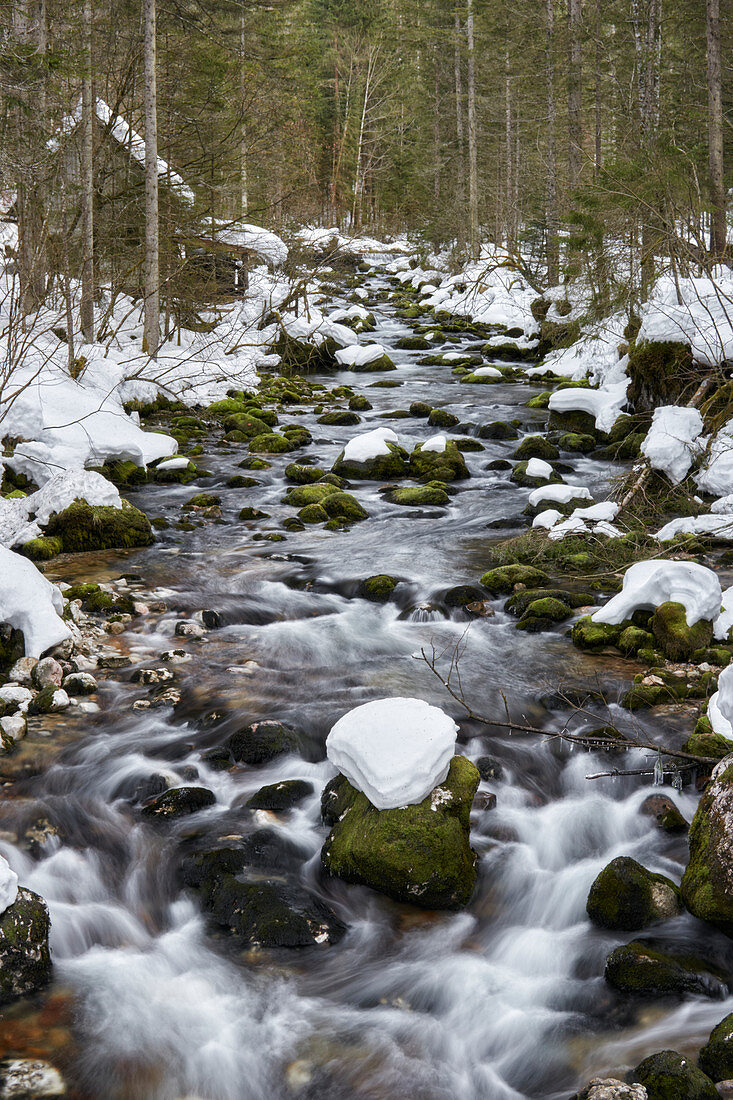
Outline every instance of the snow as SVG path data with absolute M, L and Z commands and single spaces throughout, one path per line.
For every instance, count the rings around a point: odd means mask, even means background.
M 380 810 L 419 803 L 446 778 L 454 752 L 458 727 L 449 715 L 419 699 L 398 697 L 378 700 L 359 706 L 342 717 L 330 731 L 326 743 L 327 755 L 332 764 Z
M 641 447 L 641 452 L 648 460 L 652 468 L 664 472 L 675 485 L 683 480 L 689 471 L 696 453 L 700 450 L 698 442 L 704 428 L 702 416 L 697 409 L 671 406 L 663 406 L 655 409 L 651 427 Z
M 398 444 L 399 440 L 397 435 L 391 428 L 381 427 L 356 437 L 348 442 L 344 450 L 344 459 L 349 461 L 362 462 L 390 454 L 390 450 L 387 444 Z
M 538 333 L 538 324 L 531 311 L 531 305 L 538 295 L 511 264 L 511 256 L 500 246 L 484 247 L 481 260 L 469 264 L 457 274 L 444 277 L 433 294 L 424 299 L 423 303 L 487 325 L 493 324 L 522 329 L 526 336 L 532 338 Z M 404 281 L 414 282 L 416 276 L 422 280 L 429 275 L 435 284 L 437 271 L 406 273 Z M 502 336 L 498 343 L 506 343 L 506 336 Z
M 18 894 L 18 876 L 10 867 L 7 861 L 4 857 L 0 856 L 0 913 L 4 913 L 7 908 L 15 902 Z
M 187 468 L 190 464 L 190 460 L 184 456 L 177 456 L 172 458 L 162 461 L 157 464 L 156 469 L 165 471 L 170 470 L 175 470 Z
M 28 705 L 33 697 L 33 692 L 28 688 L 15 683 L 8 683 L 0 686 L 0 702 L 16 707 L 22 714 L 27 711 Z
M 681 534 L 704 534 L 726 539 L 733 539 L 733 515 L 710 514 L 693 517 L 683 517 L 670 521 L 659 530 L 654 537 L 661 541 L 668 541 Z
M 712 503 L 710 510 L 712 513 L 719 514 L 733 514 L 733 494 L 728 494 L 725 496 L 720 498 Z
M 664 276 L 657 281 L 647 302 L 642 310 L 642 321 L 637 341 L 666 341 L 681 342 L 690 346 L 695 361 L 707 366 L 714 366 L 723 361 L 733 358 L 733 311 L 730 306 L 733 295 L 733 273 L 728 267 L 718 266 L 708 275 L 701 277 L 680 278 L 676 281 L 670 276 Z
M 623 533 L 610 523 L 618 513 L 620 506 L 610 501 L 605 501 L 586 507 L 576 508 L 567 519 L 561 523 L 553 524 L 548 536 L 553 540 L 558 540 L 572 534 L 591 532 L 609 537 L 620 537 Z
M 715 639 L 721 641 L 726 641 L 728 638 L 728 633 L 733 624 L 733 587 L 730 587 L 722 593 L 722 608 L 720 614 L 714 621 L 713 626 Z
M 283 317 L 281 323 L 286 333 L 294 339 L 300 341 L 309 341 L 320 347 L 328 339 L 333 340 L 339 348 L 345 348 L 359 343 L 357 335 L 349 328 L 336 322 L 325 316 L 319 310 L 311 309 L 307 316 L 296 317 L 288 314 Z
M 708 458 L 702 470 L 695 479 L 700 490 L 717 497 L 733 494 L 733 421 L 729 421 L 714 437 L 710 446 Z
M 526 476 L 533 478 L 550 478 L 553 474 L 553 467 L 547 462 L 537 458 L 532 458 L 527 462 L 526 471 Z
M 654 610 L 664 602 L 676 602 L 685 606 L 687 625 L 692 626 L 700 620 L 714 621 L 720 613 L 722 602 L 722 592 L 718 577 L 711 569 L 693 562 L 669 561 L 658 559 L 636 563 L 628 568 L 624 577 L 622 591 L 611 599 L 605 606 L 591 616 L 594 621 L 611 624 L 619 624 L 630 617 L 637 609 Z
M 49 582 L 30 561 L 0 545 L 0 622 L 7 623 L 24 634 L 26 656 L 40 657 L 43 652 L 70 637 L 71 632 L 60 616 L 63 611 L 63 599 L 58 588 Z
M 628 360 L 619 356 L 619 347 L 625 340 L 623 331 L 628 319 L 624 313 L 618 313 L 601 321 L 584 326 L 578 339 L 571 346 L 551 351 L 539 365 L 527 369 L 526 374 L 532 378 L 550 374 L 576 381 L 586 378 L 599 386 L 622 381 Z M 545 291 L 545 298 L 551 292 Z M 568 321 L 566 317 L 559 320 Z
M 707 714 L 714 732 L 728 738 L 733 737 L 733 666 L 729 666 L 720 673 L 718 680 L 718 689 L 711 697 L 708 704 Z
M 343 366 L 363 366 L 374 362 L 387 354 L 385 348 L 380 344 L 371 344 L 363 346 L 353 345 L 340 349 L 335 353 L 335 357 L 338 363 Z
M 78 468 L 53 474 L 38 491 L 23 498 L 0 498 L 0 545 L 11 546 L 21 545 L 42 534 L 41 527 L 47 524 L 52 514 L 61 512 L 77 499 L 85 499 L 89 504 L 119 508 L 123 505 L 117 488 L 98 473 Z
M 565 504 L 574 499 L 584 499 L 593 500 L 590 491 L 585 487 L 562 484 L 553 484 L 535 489 L 529 494 L 528 502 L 531 507 L 536 507 L 543 501 L 548 501 Z
M 237 221 L 230 223 L 219 223 L 215 226 L 214 235 L 217 242 L 250 250 L 256 254 L 266 262 L 274 267 L 280 267 L 287 261 L 289 250 L 281 238 L 274 233 L 260 226 Z M 209 235 L 205 228 L 203 236 Z
M 563 514 L 555 509 L 546 509 L 539 513 L 535 517 L 532 523 L 532 527 L 539 528 L 549 529 L 563 519 Z
M 559 413 L 582 411 L 594 417 L 597 431 L 609 432 L 626 403 L 626 392 L 630 380 L 625 378 L 595 390 L 577 387 L 558 390 L 551 395 L 548 406 L 550 410 Z
M 502 378 L 503 376 L 501 371 L 494 367 L 488 366 L 483 366 L 471 371 L 474 376 L 481 377 L 487 377 Z
M 426 451 L 440 453 L 444 452 L 446 450 L 447 442 L 446 435 L 439 434 L 432 437 L 422 444 L 421 451 L 425 452 Z

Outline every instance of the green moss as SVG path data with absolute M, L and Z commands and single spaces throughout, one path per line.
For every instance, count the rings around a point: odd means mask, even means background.
M 698 1061 L 701 1070 L 714 1082 L 733 1079 L 733 1012 L 713 1028 L 708 1041 L 700 1051 Z
M 654 638 L 650 633 L 632 624 L 624 629 L 618 638 L 617 645 L 624 656 L 631 656 L 654 649 Z
M 517 564 L 511 564 L 497 567 L 484 573 L 480 579 L 481 585 L 496 595 L 511 593 L 516 585 L 523 585 L 529 588 L 535 588 L 546 585 L 549 581 L 547 574 L 540 570 L 529 565 Z
M 349 409 L 356 412 L 369 411 L 374 407 L 364 395 L 355 395 L 349 399 Z
M 428 425 L 432 427 L 447 428 L 455 427 L 459 422 L 459 417 L 441 408 L 433 408 L 428 418 Z
M 658 997 L 692 995 L 719 998 L 727 991 L 727 979 L 725 974 L 705 960 L 688 953 L 668 950 L 651 940 L 636 940 L 611 952 L 606 961 L 605 974 L 606 980 L 618 991 L 643 997 Z
M 395 345 L 397 348 L 407 350 L 429 350 L 431 345 L 429 341 L 424 336 L 414 336 L 410 337 L 403 337 L 398 340 Z M 419 316 L 422 311 L 415 307 L 411 307 L 417 309 L 415 316 Z
M 283 502 L 294 507 L 303 507 L 311 504 L 320 503 L 327 497 L 339 492 L 337 487 L 331 484 L 315 483 L 317 484 L 304 485 L 288 490 Z
M 21 996 L 29 996 L 48 985 L 52 977 L 52 966 L 49 948 L 50 919 L 46 905 L 42 898 L 28 889 L 20 887 L 15 902 L 0 915 L 0 1004 L 5 1004 Z
M 33 561 L 47 561 L 63 552 L 63 540 L 59 537 L 53 537 L 44 536 L 32 539 L 17 548 L 18 552 Z
M 470 475 L 464 459 L 456 444 L 452 441 L 447 441 L 444 452 L 424 451 L 420 443 L 412 452 L 409 459 L 410 475 L 416 479 L 448 481 L 468 479 Z
M 623 632 L 629 624 L 625 623 L 617 625 L 596 622 L 589 616 L 585 616 L 574 625 L 572 631 L 572 641 L 578 648 L 591 651 L 611 646 L 616 646 Z
M 259 436 L 268 434 L 271 426 L 267 424 L 261 419 L 244 412 L 229 416 L 224 421 L 224 427 L 227 433 L 239 432 L 244 439 L 253 439 Z
M 322 499 L 321 506 L 326 512 L 328 517 L 343 522 L 358 522 L 368 518 L 368 513 L 351 494 L 336 490 L 336 491 Z
M 425 402 L 418 401 L 410 403 L 409 410 L 412 417 L 428 418 L 432 410 L 432 406 Z
M 453 757 L 446 780 L 420 804 L 379 811 L 341 776 L 336 783 L 342 789 L 334 796 L 341 812 L 322 849 L 322 862 L 328 872 L 350 882 L 369 886 L 396 900 L 432 909 L 457 909 L 467 905 L 473 891 L 476 874 L 476 855 L 469 846 L 470 809 L 480 778 L 476 768 L 466 757 Z
M 408 507 L 429 506 L 444 506 L 450 503 L 450 498 L 444 490 L 426 485 L 424 486 L 409 487 L 390 490 L 384 497 L 391 503 Z
M 700 380 L 700 372 L 695 370 L 689 345 L 675 342 L 649 342 L 643 341 L 634 343 L 629 352 L 629 374 L 632 382 L 628 392 L 629 402 L 635 410 L 652 410 L 661 405 L 674 405 L 684 403 L 680 400 L 685 393 L 696 388 Z
M 191 497 L 183 504 L 182 509 L 187 510 L 197 508 L 206 508 L 217 507 L 221 505 L 221 497 L 215 494 L 205 492 L 201 492 Z
M 407 453 L 400 447 L 387 441 L 386 446 L 389 453 L 360 462 L 345 458 L 342 451 L 332 469 L 335 474 L 347 478 L 386 481 L 398 480 L 407 476 L 408 472 L 407 459 Z
M 297 448 L 298 443 L 284 436 L 274 432 L 268 432 L 252 439 L 249 446 L 251 452 L 273 454 L 285 453 Z
M 398 579 L 390 575 L 381 574 L 372 576 L 361 581 L 359 586 L 358 593 L 361 597 L 369 600 L 373 602 L 385 602 L 389 600 L 394 590 L 398 583 Z
M 572 610 L 566 603 L 551 597 L 544 597 L 531 602 L 517 624 L 517 629 L 535 632 L 544 629 L 553 624 L 564 621 L 572 615 Z
M 548 484 L 558 484 L 562 482 L 562 478 L 553 470 L 548 477 L 538 477 L 529 475 L 527 471 L 528 461 L 522 461 L 515 466 L 510 476 L 511 481 L 523 487 L 532 488 L 536 488 L 544 486 Z
M 597 445 L 596 439 L 593 435 L 570 432 L 566 432 L 559 437 L 558 441 L 558 445 L 561 450 L 573 453 L 578 453 L 587 454 L 593 451 Z
M 706 716 L 702 716 L 698 721 L 693 732 L 683 745 L 683 751 L 696 755 L 721 760 L 733 752 L 733 742 L 722 735 L 713 732 L 710 721 Z
M 189 461 L 188 465 L 182 468 L 160 469 L 157 467 L 151 469 L 150 475 L 155 482 L 159 484 L 186 484 L 192 481 L 197 477 L 199 472 L 194 463 Z
M 564 589 L 540 588 L 530 588 L 513 593 L 506 602 L 504 609 L 510 614 L 521 617 L 533 602 L 547 598 L 559 601 L 573 609 L 593 603 L 595 598 L 589 593 L 581 592 L 574 592 Z
M 549 401 L 553 391 L 543 391 L 529 399 L 526 403 L 526 407 L 534 409 L 547 409 L 549 405 Z
M 155 540 L 147 515 L 124 500 L 121 509 L 102 506 L 92 506 L 84 501 L 77 500 L 62 512 L 52 516 L 47 527 L 47 534 L 62 541 L 64 552 L 78 552 L 116 548 L 140 547 L 149 545 Z
M 657 643 L 665 655 L 672 661 L 683 661 L 688 659 L 695 650 L 708 646 L 712 638 L 712 624 L 703 620 L 690 627 L 687 623 L 685 605 L 672 602 L 667 602 L 660 605 L 654 613 L 651 624 L 651 630 Z
M 325 475 L 326 471 L 320 467 L 314 466 L 302 465 L 291 463 L 285 469 L 285 477 L 290 481 L 294 482 L 299 485 L 307 485 L 318 481 Z
M 733 764 L 729 766 L 705 788 L 690 827 L 689 837 L 690 855 L 681 885 L 683 899 L 688 909 L 697 917 L 719 927 L 728 934 L 733 934 L 733 892 L 730 887 L 730 807 L 733 794 Z
M 658 922 L 678 915 L 682 908 L 679 889 L 673 881 L 662 875 L 653 873 L 629 857 L 618 857 L 606 866 L 593 882 L 587 900 L 586 910 L 591 921 L 601 927 L 614 930 L 638 931 Z
M 550 460 L 558 458 L 560 453 L 557 447 L 548 440 L 543 435 L 531 435 L 525 437 L 513 453 L 511 457 L 518 460 L 525 460 L 535 457 L 546 460 Z
M 310 504 L 301 509 L 298 513 L 298 517 L 303 523 L 308 524 L 324 523 L 330 518 L 321 504 Z
M 643 1085 L 647 1092 L 648 1100 L 720 1100 L 719 1094 L 711 1079 L 707 1076 L 689 1059 L 672 1050 L 666 1050 L 650 1056 L 640 1063 L 632 1073 L 633 1080 Z

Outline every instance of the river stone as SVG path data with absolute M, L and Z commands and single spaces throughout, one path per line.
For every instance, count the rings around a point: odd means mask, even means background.
M 52 516 L 46 528 L 46 534 L 61 537 L 64 553 L 119 548 L 143 547 L 153 544 L 154 537 L 150 523 L 146 514 L 123 500 L 121 508 L 106 506 L 92 506 L 85 501 L 77 500 L 61 512 Z
M 529 472 L 529 462 L 534 461 L 532 459 L 517 463 L 510 476 L 510 480 L 522 487 L 531 488 L 536 488 L 543 487 L 549 484 L 557 484 L 562 483 L 562 478 L 556 471 L 552 470 L 550 474 L 546 476 L 542 475 L 535 475 Z
M 284 947 L 292 948 L 337 943 L 343 936 L 348 928 L 326 904 L 314 894 L 297 884 L 280 881 L 243 882 L 231 874 L 223 874 L 217 880 L 206 900 L 206 908 L 215 922 L 245 942 L 271 948 Z
M 389 481 L 402 479 L 408 475 L 407 452 L 396 444 L 386 441 L 388 453 L 360 461 L 345 458 L 343 450 L 337 458 L 332 468 L 332 472 L 344 478 L 351 479 Z
M 441 408 L 433 408 L 428 418 L 428 425 L 432 427 L 447 428 L 455 427 L 459 422 L 459 417 Z
M 659 828 L 671 833 L 682 833 L 688 830 L 689 824 L 670 797 L 663 795 L 650 795 L 642 802 L 639 812 L 643 814 L 654 818 Z
M 248 808 L 281 812 L 293 808 L 314 792 L 314 788 L 312 783 L 302 780 L 294 779 L 263 786 L 244 804 Z
M 366 885 L 396 900 L 431 909 L 460 909 L 469 903 L 475 884 L 477 858 L 469 843 L 471 805 L 480 780 L 476 767 L 464 757 L 453 757 L 446 779 L 420 803 L 387 810 L 378 810 L 341 775 L 323 792 L 329 813 L 339 812 L 320 856 L 325 870 L 349 883 Z
M 204 759 L 215 766 L 226 768 L 232 764 L 245 764 L 254 766 L 266 763 L 285 753 L 296 752 L 298 745 L 296 731 L 291 727 L 278 721 L 264 720 L 249 725 L 233 733 L 220 748 L 214 749 L 204 754 Z
M 679 888 L 669 879 L 662 875 L 653 873 L 629 857 L 617 857 L 603 869 L 592 884 L 587 900 L 586 911 L 591 921 L 601 927 L 616 930 L 639 930 L 652 924 L 678 915 L 682 910 Z
M 8 674 L 8 680 L 19 684 L 25 687 L 30 687 L 32 684 L 32 671 L 38 661 L 37 658 L 24 656 L 19 658 L 11 667 Z
M 146 816 L 161 819 L 167 819 L 176 818 L 192 814 L 216 804 L 216 796 L 209 790 L 202 787 L 178 787 L 169 789 L 154 799 L 152 803 L 144 807 L 142 813 Z
M 535 588 L 549 583 L 549 578 L 545 572 L 528 565 L 512 564 L 495 568 L 483 574 L 480 580 L 481 585 L 493 593 L 498 595 L 511 593 L 519 583 L 527 588 Z
M 541 435 L 527 435 L 514 451 L 511 457 L 519 461 L 526 460 L 534 457 L 549 460 L 557 459 L 560 453 L 558 447 Z
M 689 861 L 681 882 L 682 897 L 686 906 L 694 915 L 719 927 L 733 936 L 733 756 L 728 756 L 715 767 L 712 780 L 705 789 L 691 824 L 689 836 L 690 852 Z
M 433 486 L 426 485 L 424 486 L 414 486 L 390 490 L 385 495 L 385 499 L 391 503 L 402 506 L 411 507 L 444 506 L 450 504 L 450 498 L 444 490 Z
M 50 922 L 46 904 L 40 896 L 25 888 L 20 887 L 15 902 L 0 915 L 0 1004 L 5 1004 L 18 997 L 31 994 L 47 985 L 51 979 L 52 967 L 48 942 Z
M 468 605 L 474 603 L 481 602 L 485 599 L 485 594 L 480 588 L 470 585 L 459 585 L 451 588 L 444 595 L 443 600 L 446 606 L 454 608 L 464 608 Z
M 714 1027 L 707 1042 L 699 1052 L 698 1061 L 701 1070 L 715 1082 L 730 1080 L 733 1076 L 733 1012 Z
M 48 686 L 38 693 L 31 701 L 28 706 L 28 715 L 59 713 L 67 709 L 70 704 L 69 696 L 64 689 Z
M 372 602 L 387 602 L 390 598 L 399 581 L 391 575 L 381 574 L 366 578 L 360 582 L 358 590 L 359 596 Z
M 31 679 L 35 687 L 40 690 L 47 687 L 61 687 L 64 674 L 61 664 L 52 657 L 46 657 L 39 660 L 37 664 L 33 667 L 31 674 Z
M 65 1081 L 57 1069 L 47 1061 L 7 1057 L 0 1062 L 0 1100 L 48 1100 L 67 1096 L 67 1089 Z
M 519 434 L 517 429 L 512 425 L 503 421 L 493 421 L 478 428 L 477 434 L 479 439 L 494 440 L 512 440 L 517 439 Z
M 632 1076 L 646 1088 L 649 1100 L 721 1100 L 712 1080 L 689 1060 L 675 1051 L 666 1050 L 650 1056 L 640 1063 L 633 1072 Z
M 539 632 L 548 630 L 558 623 L 564 621 L 572 616 L 572 608 L 563 601 L 550 597 L 544 597 L 535 600 L 530 603 L 516 625 L 517 629 L 532 632 Z
M 98 684 L 96 680 L 90 673 L 84 672 L 73 672 L 65 677 L 62 686 L 69 696 L 80 696 L 93 694 L 98 691 Z
M 462 480 L 469 478 L 470 474 L 462 454 L 454 441 L 447 441 L 443 452 L 422 450 L 422 444 L 418 445 L 411 454 L 409 459 L 410 475 L 416 479 L 445 481 Z
M 579 1092 L 571 1100 L 648 1100 L 648 1095 L 644 1086 L 638 1083 L 628 1084 L 614 1078 L 594 1078 Z
M 606 959 L 605 976 L 610 985 L 622 993 L 643 997 L 683 996 L 688 995 L 722 999 L 728 994 L 727 975 L 706 961 L 687 953 L 675 952 L 652 940 L 637 940 L 614 949 Z
M 712 639 L 713 630 L 712 623 L 702 619 L 691 627 L 687 625 L 686 610 L 684 604 L 673 602 L 665 602 L 657 607 L 651 621 L 651 630 L 657 643 L 667 658 L 673 661 L 684 661 L 689 659 L 695 650 L 707 647 Z

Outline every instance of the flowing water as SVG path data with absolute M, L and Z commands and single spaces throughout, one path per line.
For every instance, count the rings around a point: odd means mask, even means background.
M 175 667 L 184 697 L 176 709 L 132 710 L 145 691 L 125 673 L 104 683 L 98 716 L 65 716 L 66 745 L 44 773 L 19 781 L 0 809 L 0 848 L 26 884 L 49 902 L 57 986 L 71 996 L 73 1043 L 62 1053 L 68 1077 L 80 1097 L 306 1100 L 456 1100 L 564 1097 L 600 1070 L 623 1071 L 659 1048 L 693 1052 L 733 1004 L 704 1001 L 638 1007 L 623 1004 L 603 982 L 604 956 L 623 939 L 593 928 L 584 914 L 588 888 L 604 864 L 624 853 L 678 880 L 686 857 L 686 842 L 661 832 L 638 808 L 649 792 L 648 779 L 585 779 L 608 768 L 610 759 L 465 720 L 420 657 L 421 650 L 448 654 L 460 643 L 462 687 L 476 712 L 502 719 L 506 704 L 513 717 L 551 730 L 569 713 L 557 689 L 599 686 L 615 698 L 638 669 L 630 662 L 582 655 L 565 638 L 567 627 L 534 636 L 517 631 L 497 599 L 494 616 L 473 620 L 443 603 L 449 586 L 475 582 L 488 565 L 488 542 L 519 530 L 527 493 L 487 464 L 510 454 L 517 443 L 486 443 L 484 451 L 465 455 L 472 475 L 447 508 L 416 510 L 386 504 L 372 482 L 353 487 L 371 518 L 346 532 L 303 531 L 278 544 L 254 540 L 257 531 L 282 531 L 284 468 L 293 456 L 275 456 L 254 489 L 225 488 L 242 456 L 215 447 L 200 460 L 213 474 L 203 485 L 222 496 L 225 521 L 183 533 L 171 527 L 150 550 L 104 558 L 108 577 L 134 571 L 167 602 L 168 612 L 140 620 L 123 640 L 135 663 L 148 665 L 173 645 L 172 631 L 179 614 L 214 607 L 225 623 L 199 643 L 182 641 L 192 659 Z M 460 752 L 495 758 L 501 778 L 487 782 L 472 814 L 472 843 L 481 858 L 475 897 L 464 913 L 424 913 L 321 875 L 319 853 L 327 831 L 320 821 L 319 793 L 333 773 L 324 758 L 324 741 L 332 723 L 352 706 L 387 695 L 416 695 L 452 711 L 461 724 Z M 196 902 L 177 882 L 181 853 L 190 841 L 244 835 L 265 826 L 296 845 L 298 874 L 350 927 L 340 944 L 290 952 L 249 950 L 211 934 Z M 388 422 L 410 448 L 433 433 L 422 419 L 379 421 L 378 414 L 422 399 L 456 412 L 465 426 L 518 418 L 523 432 L 544 428 L 545 415 L 523 407 L 536 388 L 521 384 L 460 386 L 447 367 L 419 366 L 420 353 L 393 351 L 399 388 L 373 388 L 374 375 L 344 374 L 323 382 L 351 384 L 375 405 L 358 427 L 325 427 L 295 408 L 292 418 L 310 427 L 315 439 L 307 454 L 328 468 L 349 437 Z M 215 707 L 229 712 L 236 725 L 274 716 L 302 730 L 303 752 L 257 769 L 211 772 L 200 755 L 223 738 L 204 718 Z M 134 793 L 153 776 L 204 785 L 216 794 L 216 806 L 162 827 L 142 819 Z M 260 786 L 287 778 L 310 779 L 316 792 L 288 814 L 253 812 L 243 805 Z M 663 926 L 657 935 L 673 944 L 692 944 L 730 964 L 728 943 L 685 915 Z M 132 498 L 151 514 L 176 519 L 193 488 L 154 486 Z M 383 571 L 403 578 L 392 602 L 378 606 L 356 597 L 358 580 Z M 600 499 L 617 468 L 578 456 L 565 480 L 586 484 Z M 411 330 L 379 306 L 376 339 L 390 347 Z M 38 818 L 54 823 L 54 835 L 32 849 L 13 839 Z M 59 565 L 55 576 L 89 578 L 89 559 Z M 243 524 L 235 517 L 249 503 L 271 515 L 264 524 Z M 641 718 L 646 734 L 674 736 L 670 720 Z M 697 802 L 691 788 L 673 797 L 689 819 Z M 630 716 L 611 704 L 611 718 L 628 726 Z M 602 708 L 587 728 L 609 719 Z

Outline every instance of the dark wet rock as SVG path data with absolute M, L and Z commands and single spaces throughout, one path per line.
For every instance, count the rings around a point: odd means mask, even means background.
M 658 922 L 677 916 L 682 910 L 679 887 L 665 876 L 651 872 L 630 857 L 617 857 L 603 869 L 592 884 L 587 901 L 586 910 L 591 921 L 598 926 L 614 930 L 638 931 Z
M 318 481 L 325 475 L 326 471 L 318 466 L 301 465 L 293 463 L 285 467 L 285 477 L 298 485 L 307 485 L 312 484 Z
M 495 459 L 488 463 L 487 463 L 485 468 L 490 471 L 504 471 L 513 469 L 512 463 L 505 459 Z
M 385 602 L 389 600 L 394 590 L 399 582 L 398 579 L 390 575 L 380 574 L 366 578 L 360 582 L 358 590 L 358 595 L 362 598 L 375 602 Z
M 481 585 L 496 595 L 512 593 L 516 585 L 522 585 L 528 588 L 535 588 L 548 584 L 549 578 L 546 573 L 532 566 L 520 564 L 513 564 L 494 568 L 483 574 L 480 580 Z
M 20 887 L 15 902 L 0 915 L 0 1004 L 5 1004 L 19 997 L 34 993 L 47 985 L 51 981 L 52 967 L 48 942 L 50 923 L 47 906 L 40 896 L 30 890 Z
M 473 603 L 482 602 L 485 598 L 485 594 L 483 590 L 475 586 L 467 585 L 458 585 L 448 590 L 443 597 L 443 601 L 448 607 L 463 608 Z
M 281 812 L 293 808 L 314 792 L 313 784 L 307 781 L 294 779 L 264 786 L 257 791 L 245 804 L 247 808 Z
M 469 843 L 471 805 L 480 780 L 476 767 L 464 757 L 454 757 L 445 781 L 420 803 L 394 809 L 378 810 L 341 775 L 324 793 L 321 806 L 330 818 L 339 814 L 321 852 L 322 864 L 328 872 L 349 882 L 366 885 L 396 900 L 427 908 L 460 909 L 469 902 L 475 883 L 477 858 Z
M 697 917 L 719 927 L 729 935 L 733 934 L 733 756 L 716 765 L 712 780 L 705 789 L 691 824 L 689 834 L 690 856 L 681 884 L 682 896 L 686 906 Z
M 206 908 L 214 922 L 245 942 L 271 948 L 286 947 L 291 948 L 312 946 L 325 943 L 333 944 L 339 941 L 347 930 L 346 926 L 327 905 L 314 894 L 298 885 L 280 881 L 256 882 L 241 881 L 230 874 L 224 874 L 219 878 L 207 900 Z
M 216 610 L 210 609 L 203 609 L 201 612 L 201 619 L 204 626 L 207 630 L 212 630 L 219 629 L 222 625 L 222 620 L 220 615 Z
M 0 670 L 10 669 L 7 675 L 10 680 L 30 686 L 31 682 L 31 673 L 37 659 L 24 656 L 25 647 L 23 633 L 13 628 L 8 624 L 0 623 Z
M 428 418 L 428 425 L 432 427 L 445 428 L 451 428 L 456 426 L 459 422 L 459 417 L 441 408 L 434 408 L 431 412 Z
M 504 772 L 503 766 L 495 757 L 485 756 L 479 758 L 476 762 L 476 766 L 483 781 L 492 781 L 502 779 Z
M 649 1100 L 721 1100 L 712 1080 L 698 1068 L 691 1059 L 687 1058 L 672 1050 L 666 1050 L 652 1055 L 641 1062 L 630 1076 L 646 1088 Z
M 364 395 L 354 395 L 349 400 L 349 410 L 358 412 L 371 410 L 373 407 L 371 403 Z
M 293 728 L 280 722 L 272 720 L 264 720 L 249 725 L 233 733 L 221 747 L 207 751 L 202 758 L 215 767 L 225 768 L 233 764 L 244 764 L 255 766 L 266 763 L 280 755 L 296 751 L 298 746 L 297 734 Z
M 644 814 L 653 818 L 659 828 L 671 833 L 682 833 L 688 830 L 689 824 L 671 798 L 665 795 L 649 795 L 640 806 L 640 813 Z
M 41 691 L 29 702 L 28 715 L 56 714 L 66 710 L 69 706 L 69 697 L 64 689 L 48 686 Z
M 169 787 L 169 783 L 163 775 L 159 774 L 153 774 L 148 776 L 136 785 L 133 796 L 133 800 L 138 803 L 146 802 L 165 792 Z M 123 796 L 119 790 L 116 794 L 117 798 Z
M 248 506 L 241 509 L 238 515 L 239 521 L 249 521 L 269 518 L 269 514 L 255 507 Z
M 145 816 L 160 819 L 167 819 L 176 818 L 192 814 L 216 804 L 216 797 L 209 789 L 201 787 L 179 787 L 169 789 L 157 797 L 148 805 L 142 811 Z
M 74 672 L 65 677 L 62 684 L 63 689 L 71 696 L 81 696 L 95 694 L 98 690 L 98 683 L 92 675 L 86 672 Z
M 418 401 L 410 403 L 409 410 L 411 416 L 425 418 L 429 417 L 432 410 L 432 406 L 425 402 Z
M 617 948 L 606 958 L 605 979 L 619 992 L 640 997 L 695 996 L 723 999 L 728 993 L 728 979 L 726 974 L 715 966 L 702 959 L 684 951 L 676 951 L 653 940 L 637 940 Z
M 714 1027 L 707 1042 L 699 1052 L 698 1062 L 700 1069 L 714 1082 L 724 1081 L 733 1079 L 733 1012 Z
M 226 484 L 227 488 L 250 488 L 259 484 L 255 478 L 242 475 L 235 475 L 227 479 Z
M 517 429 L 512 425 L 503 421 L 495 421 L 480 426 L 477 433 L 479 439 L 492 440 L 512 440 L 517 439 L 519 434 Z
M 178 637 L 186 637 L 194 639 L 200 639 L 204 636 L 205 631 L 202 625 L 192 620 L 181 620 L 175 623 L 174 635 Z

